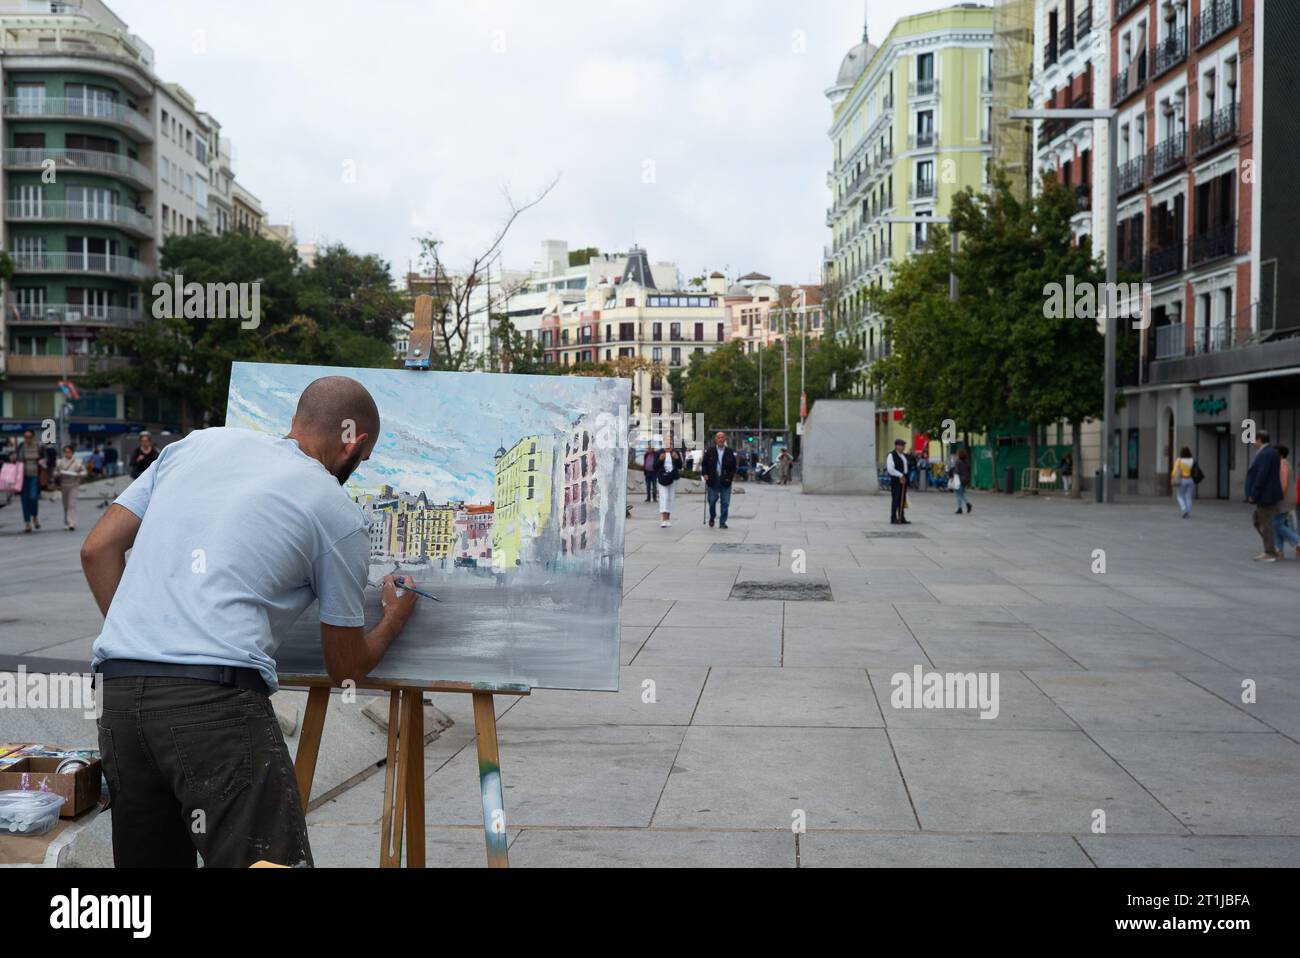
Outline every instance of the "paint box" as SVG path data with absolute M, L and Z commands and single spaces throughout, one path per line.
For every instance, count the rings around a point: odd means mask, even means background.
M 13 763 L 0 768 L 0 791 L 19 790 L 42 791 L 42 789 L 65 799 L 59 813 L 60 817 L 71 818 L 95 806 L 99 799 L 101 789 L 102 765 L 97 754 L 88 766 L 69 773 L 59 774 L 55 771 L 66 756 L 44 756 L 12 755 L 0 760 L 0 767 L 8 759 L 16 759 Z

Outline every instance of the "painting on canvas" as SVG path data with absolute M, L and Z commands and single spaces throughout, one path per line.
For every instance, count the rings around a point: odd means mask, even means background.
M 413 617 L 370 677 L 387 681 L 462 682 L 590 690 L 617 690 L 630 383 L 625 380 L 234 363 L 225 425 L 285 436 L 300 393 L 322 375 L 347 375 L 361 382 L 375 398 L 381 415 L 380 435 L 369 460 L 358 467 L 345 488 L 369 522 L 371 567 L 366 605 L 367 629 L 379 620 L 382 577 L 399 573 L 441 601 L 419 600 Z M 287 677 L 324 675 L 315 606 L 301 617 L 277 650 L 278 671 Z

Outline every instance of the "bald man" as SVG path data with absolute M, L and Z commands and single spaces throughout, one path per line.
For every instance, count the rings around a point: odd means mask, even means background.
M 102 711 L 98 737 L 111 800 L 115 865 L 194 868 L 196 851 L 206 866 L 246 867 L 259 860 L 308 867 L 312 861 L 294 769 L 269 698 L 277 688 L 275 653 L 282 635 L 313 601 L 318 602 L 323 659 L 333 681 L 360 680 L 376 665 L 409 618 L 417 596 L 386 579 L 383 588 L 384 617 L 371 631 L 364 631 L 363 596 L 369 573 L 369 537 L 365 519 L 342 485 L 375 446 L 380 423 L 375 401 L 360 383 L 345 377 L 329 377 L 312 382 L 300 397 L 288 437 L 278 438 L 239 429 L 215 428 L 198 431 L 164 449 L 158 459 L 111 505 L 81 548 L 82 567 L 106 622 L 92 649 Z

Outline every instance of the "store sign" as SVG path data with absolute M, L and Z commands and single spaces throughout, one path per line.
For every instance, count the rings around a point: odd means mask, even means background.
M 1195 399 L 1193 403 L 1194 414 L 1199 418 L 1210 419 L 1218 419 L 1225 415 L 1228 407 L 1228 402 L 1226 398 L 1211 394 Z

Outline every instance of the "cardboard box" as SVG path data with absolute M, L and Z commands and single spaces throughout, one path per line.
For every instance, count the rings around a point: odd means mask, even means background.
M 47 790 L 66 798 L 60 812 L 60 818 L 71 818 L 95 806 L 99 800 L 101 789 L 102 765 L 99 759 L 95 759 L 86 767 L 71 773 L 56 774 L 55 770 L 64 759 L 60 757 L 42 757 L 20 756 L 18 761 L 0 770 L 0 790 L 23 790 L 26 775 L 26 790 L 41 790 L 42 784 L 47 783 Z

